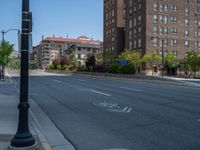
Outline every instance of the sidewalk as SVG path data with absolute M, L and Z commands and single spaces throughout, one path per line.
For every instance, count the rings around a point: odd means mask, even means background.
M 176 81 L 180 83 L 184 83 L 182 84 L 189 86 L 200 87 L 200 79 L 194 79 L 186 78 L 188 79 L 182 78 L 168 77 L 167 78 L 166 76 L 162 78 L 173 80 Z
M 34 100 L 31 99 L 29 100 L 31 107 L 29 115 L 29 124 L 31 133 L 32 133 L 36 140 L 38 144 L 38 149 L 41 150 L 75 150 L 75 148 L 66 140 L 62 134 L 56 127 L 49 118 L 34 101 Z M 7 150 L 8 144 L 9 146 L 10 141 L 17 130 L 18 120 L 18 111 L 17 106 L 19 101 L 18 94 L 14 86 L 9 79 L 10 78 L 5 78 L 7 79 L 3 82 L 0 81 L 0 150 Z

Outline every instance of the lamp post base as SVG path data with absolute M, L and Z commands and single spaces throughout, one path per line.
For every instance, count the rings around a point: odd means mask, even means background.
M 8 150 L 39 150 L 38 144 L 36 142 L 34 145 L 26 147 L 14 147 L 10 145 L 8 146 Z

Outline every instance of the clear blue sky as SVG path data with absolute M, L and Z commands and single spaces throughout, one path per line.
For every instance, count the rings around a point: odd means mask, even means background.
M 41 39 L 41 35 L 47 36 L 51 36 L 55 35 L 57 37 L 67 37 L 67 33 L 70 38 L 76 38 L 80 35 L 85 35 L 98 40 L 103 40 L 103 0 L 30 0 L 30 8 L 33 13 L 33 45 L 38 44 Z M 20 29 L 21 25 L 21 0 L 1 0 L 0 5 L 0 9 L 1 13 L 0 18 L 0 30 L 14 28 Z M 5 35 L 5 39 L 13 44 L 17 44 L 17 33 L 12 31 Z

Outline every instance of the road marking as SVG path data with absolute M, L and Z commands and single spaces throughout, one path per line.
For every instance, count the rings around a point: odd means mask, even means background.
M 200 122 L 200 119 L 197 119 L 198 122 Z
M 85 82 L 87 80 L 81 79 L 77 79 L 78 81 Z
M 52 81 L 59 83 L 61 83 L 61 81 L 52 79 Z
M 120 106 L 119 104 L 106 101 L 102 102 L 94 102 L 93 104 L 96 106 L 101 107 L 107 110 L 107 111 L 121 113 L 130 113 L 132 110 L 132 108 L 127 106 L 123 107 L 125 106 Z
M 88 89 L 89 91 L 99 94 L 106 96 L 111 96 L 111 95 L 106 93 L 94 90 Z
M 99 149 L 102 150 L 129 150 L 131 149 L 121 148 L 111 148 L 107 149 Z
M 134 91 L 138 92 L 142 92 L 144 91 L 140 89 L 136 89 L 127 87 L 121 87 L 119 88 L 124 89 Z

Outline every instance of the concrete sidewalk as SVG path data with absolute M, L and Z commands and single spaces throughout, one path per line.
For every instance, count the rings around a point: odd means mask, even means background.
M 50 119 L 34 101 L 34 100 L 30 99 L 31 108 L 30 110 L 29 117 L 30 129 L 38 144 L 38 149 L 41 150 L 75 150 L 75 149 L 65 138 L 52 122 Z M 0 81 L 0 150 L 5 150 L 7 149 L 11 139 L 16 132 L 17 131 L 18 119 L 18 111 L 17 107 L 19 100 L 19 98 L 16 87 L 12 84 L 12 80 L 9 80 L 9 78 L 5 78 L 7 79 L 3 82 Z
M 196 87 L 200 88 L 200 79 L 195 79 L 185 78 L 187 79 L 183 78 L 179 78 L 171 77 L 165 77 L 167 76 L 163 77 L 163 78 L 176 81 L 185 85 L 190 86 Z

